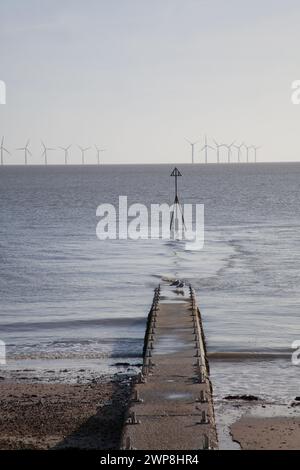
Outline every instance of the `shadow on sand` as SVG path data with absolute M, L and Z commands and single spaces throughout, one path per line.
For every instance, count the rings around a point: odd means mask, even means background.
M 125 414 L 128 404 L 131 391 L 131 386 L 127 380 L 113 383 L 113 392 L 109 399 L 101 403 L 96 413 L 79 426 L 76 430 L 66 437 L 59 443 L 51 448 L 55 450 L 71 449 L 92 450 L 108 450 L 119 449 Z

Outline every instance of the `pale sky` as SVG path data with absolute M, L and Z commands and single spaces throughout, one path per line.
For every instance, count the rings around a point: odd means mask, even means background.
M 96 144 L 108 150 L 102 156 L 104 163 L 169 163 L 190 161 L 190 148 L 184 139 L 201 140 L 195 153 L 196 161 L 203 161 L 204 155 L 199 153 L 205 133 L 221 142 L 244 141 L 248 144 L 261 145 L 259 159 L 265 161 L 300 161 L 300 106 L 291 104 L 291 83 L 300 78 L 300 0 L 112 0 L 0 0 L 0 79 L 7 83 L 7 105 L 0 105 L 0 136 L 5 135 L 5 145 L 12 153 L 7 162 L 23 163 L 23 154 L 13 149 L 25 146 L 26 139 L 31 138 L 32 163 L 42 163 L 40 139 L 50 147 L 66 146 L 72 143 L 71 163 L 80 163 L 79 145 L 86 147 Z M 49 163 L 63 162 L 63 152 L 54 150 L 49 156 Z M 95 149 L 86 154 L 87 163 L 95 162 Z M 211 161 L 215 161 L 215 155 L 211 153 Z

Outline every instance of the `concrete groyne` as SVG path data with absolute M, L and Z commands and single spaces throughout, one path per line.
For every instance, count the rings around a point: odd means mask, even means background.
M 143 367 L 134 386 L 123 432 L 121 445 L 123 449 L 162 450 L 189 450 L 216 449 L 218 445 L 213 406 L 212 387 L 209 377 L 209 366 L 207 358 L 205 339 L 200 311 L 197 304 L 194 291 L 191 286 L 181 289 L 164 285 L 155 289 L 152 305 L 148 316 L 144 341 L 143 360 Z

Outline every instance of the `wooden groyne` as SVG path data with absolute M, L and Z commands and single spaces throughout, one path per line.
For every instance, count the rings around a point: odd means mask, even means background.
M 148 317 L 144 342 L 143 361 L 143 367 L 134 386 L 130 404 L 128 409 L 121 442 L 122 449 L 167 450 L 189 450 L 216 449 L 218 445 L 214 414 L 211 383 L 209 377 L 209 367 L 207 359 L 205 340 L 200 313 L 192 287 L 181 289 L 165 286 L 159 287 L 155 291 L 152 305 Z

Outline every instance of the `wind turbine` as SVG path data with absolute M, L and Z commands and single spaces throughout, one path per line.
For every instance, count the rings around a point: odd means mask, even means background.
M 224 144 L 224 145 L 228 150 L 228 163 L 231 163 L 232 147 L 234 145 L 235 141 L 233 141 L 230 145 Z
M 43 149 L 44 149 L 41 156 L 43 157 L 44 155 L 45 161 L 45 165 L 49 164 L 48 163 L 48 157 L 47 153 L 48 151 L 52 151 L 56 149 L 52 148 L 47 148 L 43 141 L 41 141 Z
M 81 151 L 82 155 L 82 164 L 83 166 L 85 162 L 84 157 L 84 153 L 92 147 L 83 148 L 79 146 L 78 146 Z
M 104 152 L 107 150 L 105 149 L 99 149 L 96 144 L 95 147 L 97 154 L 97 162 L 99 166 L 100 164 L 100 152 Z
M 184 139 L 191 145 L 192 153 L 192 164 L 194 164 L 194 146 L 199 142 L 198 140 L 194 142 L 192 142 L 187 139 Z
M 24 152 L 25 161 L 25 165 L 27 165 L 28 161 L 27 155 L 28 153 L 31 157 L 32 155 L 32 153 L 30 151 L 28 147 L 29 147 L 30 140 L 28 140 L 25 146 L 26 147 L 16 149 L 19 150 L 23 150 Z
M 4 152 L 5 152 L 10 155 L 10 153 L 4 146 L 4 135 L 2 138 L 0 150 L 1 152 L 1 165 L 5 164 L 4 163 Z
M 69 149 L 71 148 L 72 144 L 67 147 L 59 147 L 60 149 L 64 151 L 65 166 L 66 164 L 67 166 L 68 161 Z
M 253 146 L 249 146 L 245 145 L 246 151 L 246 162 L 249 163 L 249 151 L 252 147 L 253 149 Z
M 255 157 L 254 158 L 254 162 L 257 163 L 257 150 L 261 148 L 261 146 L 252 146 L 252 147 L 254 150 Z
M 215 139 L 213 139 L 216 146 L 217 156 L 217 163 L 220 163 L 220 148 L 223 146 L 219 144 L 218 143 Z
M 213 139 L 215 144 L 217 148 L 217 163 L 220 163 L 220 148 L 224 147 L 228 148 L 228 145 L 223 143 L 222 144 L 218 144 L 216 140 L 214 139 Z
M 240 144 L 239 146 L 237 145 L 232 146 L 238 150 L 238 163 L 240 163 L 241 158 L 240 160 L 241 154 L 241 149 L 244 145 L 244 143 Z
M 213 149 L 211 150 L 216 150 L 213 147 L 207 144 L 207 137 L 205 134 L 205 144 L 203 148 L 202 147 L 201 151 L 205 150 L 205 162 L 207 165 L 208 161 L 208 148 Z

